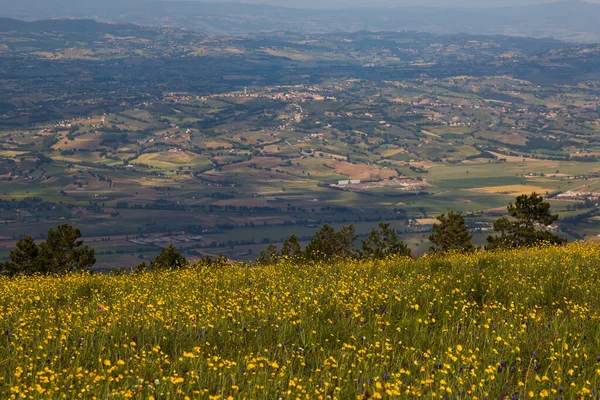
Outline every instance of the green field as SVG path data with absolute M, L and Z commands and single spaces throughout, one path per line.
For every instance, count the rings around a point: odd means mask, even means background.
M 96 397 L 241 399 L 246 398 L 507 398 L 591 398 L 600 388 L 600 295 L 598 287 L 600 256 L 599 245 L 579 243 L 563 247 L 474 254 L 467 256 L 451 255 L 444 258 L 394 259 L 383 261 L 342 261 L 302 265 L 290 260 L 266 268 L 235 265 L 218 268 L 191 266 L 180 270 L 127 275 L 83 274 L 41 277 L 0 278 L 1 300 L 0 391 L 8 398 Z

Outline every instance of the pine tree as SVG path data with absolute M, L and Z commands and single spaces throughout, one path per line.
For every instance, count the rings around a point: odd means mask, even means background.
M 344 258 L 351 258 L 356 256 L 356 250 L 353 245 L 357 238 L 354 225 L 345 226 L 338 232 L 331 226 L 326 224 L 316 233 L 315 237 L 310 241 L 305 250 L 305 256 L 307 259 L 322 260 L 335 257 Z
M 515 204 L 511 203 L 508 207 L 509 214 L 512 219 L 506 217 L 498 219 L 494 224 L 494 230 L 501 234 L 498 236 L 489 236 L 487 240 L 488 242 L 486 249 L 491 250 L 509 248 L 514 248 L 544 244 L 565 244 L 567 240 L 559 237 L 546 230 L 538 229 L 539 226 L 548 227 L 558 220 L 558 215 L 554 215 L 550 213 L 550 204 L 541 196 L 533 192 L 530 196 L 524 195 L 518 197 Z
M 280 254 L 285 257 L 295 258 L 300 256 L 302 253 L 302 248 L 298 239 L 293 233 L 292 235 L 284 240 Z
M 2 261 L 1 263 L 0 261 L 0 275 L 12 275 L 12 271 L 13 265 L 12 263 L 6 261 Z
M 266 251 L 262 251 L 259 256 L 259 257 L 256 261 L 257 264 L 262 265 L 271 265 L 277 263 L 278 259 L 277 248 L 274 244 L 270 244 L 267 248 Z
M 433 253 L 445 253 L 453 251 L 463 253 L 473 252 L 475 248 L 471 242 L 472 236 L 467 227 L 463 216 L 452 211 L 447 214 L 443 214 L 437 217 L 439 224 L 433 224 L 433 231 L 429 236 L 429 240 L 435 245 L 429 248 Z
M 92 266 L 95 262 L 95 251 L 87 246 L 83 246 L 83 241 L 79 240 L 81 236 L 81 231 L 67 224 L 48 230 L 47 240 L 38 247 L 31 236 L 26 236 L 17 242 L 16 247 L 10 254 L 11 262 L 5 262 L 0 265 L 0 273 L 9 275 L 43 273 L 58 273 L 84 270 Z
M 395 230 L 391 228 L 389 223 L 379 223 L 379 229 L 373 228 L 369 236 L 366 240 L 362 240 L 362 249 L 361 256 L 363 257 L 377 259 L 384 259 L 390 256 L 405 256 L 410 257 L 411 253 L 411 249 L 406 244 L 399 240 Z
M 87 246 L 83 246 L 80 229 L 67 224 L 63 224 L 54 229 L 49 229 L 46 241 L 41 243 L 40 248 L 39 257 L 40 271 L 47 273 L 58 273 L 72 271 L 80 271 L 89 268 L 96 262 L 94 250 Z
M 178 252 L 172 244 L 165 248 L 164 248 L 158 256 L 151 262 L 150 269 L 152 270 L 181 268 L 187 265 L 187 261 L 185 257 Z
M 32 237 L 28 235 L 17 242 L 15 249 L 10 252 L 10 256 L 12 263 L 8 263 L 6 267 L 9 274 L 21 273 L 24 274 L 32 274 L 40 271 L 40 261 L 39 257 L 40 251 L 38 247 L 35 243 Z
M 133 268 L 131 272 L 137 274 L 141 273 L 146 272 L 148 271 L 150 267 L 149 266 L 146 262 L 143 262 L 139 264 L 134 268 Z

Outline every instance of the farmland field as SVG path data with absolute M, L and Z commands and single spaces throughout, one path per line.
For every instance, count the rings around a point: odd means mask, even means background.
M 185 31 L 83 21 L 54 21 L 29 24 L 13 20 L 0 34 L 0 76 L 3 94 L 0 110 L 0 261 L 4 261 L 17 240 L 25 234 L 42 241 L 49 228 L 65 222 L 81 228 L 86 241 L 99 252 L 97 267 L 102 270 L 142 260 L 161 250 L 158 244 L 142 250 L 135 242 L 156 235 L 168 239 L 179 232 L 202 238 L 176 245 L 190 259 L 222 253 L 236 260 L 250 260 L 267 247 L 298 231 L 305 243 L 322 224 L 356 225 L 361 238 L 380 221 L 391 222 L 419 256 L 428 248 L 426 233 L 434 217 L 452 210 L 462 213 L 479 241 L 517 195 L 536 192 L 546 197 L 560 216 L 556 229 L 567 239 L 596 239 L 600 233 L 598 201 L 600 197 L 600 121 L 598 117 L 600 83 L 588 74 L 600 59 L 598 46 L 576 45 L 549 39 L 418 34 L 413 32 L 360 32 L 317 35 L 288 32 L 221 37 Z M 118 254 L 107 248 L 108 241 L 123 242 Z M 89 27 L 84 36 L 72 26 Z

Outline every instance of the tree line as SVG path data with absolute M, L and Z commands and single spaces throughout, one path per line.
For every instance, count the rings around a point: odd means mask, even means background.
M 9 275 L 22 274 L 28 275 L 35 274 L 46 274 L 81 271 L 89 268 L 96 263 L 95 250 L 87 246 L 83 246 L 80 229 L 64 223 L 55 229 L 49 229 L 46 240 L 37 245 L 31 236 L 25 236 L 16 243 L 16 248 L 10 252 L 10 262 L 0 262 L 0 273 Z
M 395 230 L 386 223 L 380 223 L 378 227 L 373 229 L 367 239 L 362 241 L 360 250 L 355 247 L 357 236 L 353 225 L 344 226 L 337 232 L 330 225 L 324 225 L 303 250 L 294 234 L 284 241 L 282 248 L 278 251 L 275 245 L 271 244 L 266 252 L 262 252 L 256 263 L 263 264 L 277 263 L 282 257 L 293 257 L 308 260 L 325 260 L 333 257 L 379 259 L 395 256 L 411 257 L 411 249 L 399 239 Z M 558 215 L 550 214 L 550 204 L 543 197 L 535 194 L 520 196 L 507 207 L 509 216 L 498 219 L 492 226 L 497 235 L 490 235 L 484 248 L 488 251 L 543 245 L 562 245 L 568 241 L 552 233 L 546 228 L 558 220 Z M 480 250 L 472 242 L 472 235 L 466 224 L 464 216 L 452 211 L 437 217 L 438 223 L 433 225 L 433 232 L 428 236 L 431 243 L 430 252 L 436 256 L 451 252 L 468 253 Z
M 274 264 L 287 257 L 304 262 L 323 261 L 334 258 L 384 259 L 390 257 L 411 257 L 411 250 L 407 244 L 400 240 L 395 230 L 387 223 L 381 222 L 361 243 L 360 249 L 355 246 L 358 236 L 353 225 L 344 226 L 338 231 L 330 225 L 323 225 L 303 250 L 297 235 L 292 235 L 285 239 L 279 250 L 273 243 L 256 260 L 257 265 Z M 56 273 L 87 270 L 96 262 L 94 250 L 82 244 L 80 229 L 64 224 L 48 231 L 47 240 L 37 246 L 31 236 L 26 236 L 17 242 L 16 248 L 10 254 L 11 262 L 0 263 L 0 273 L 12 275 L 17 274 Z M 541 245 L 562 245 L 568 241 L 545 229 L 557 221 L 558 215 L 551 214 L 550 205 L 543 197 L 534 193 L 520 196 L 507 207 L 509 216 L 498 219 L 492 226 L 497 235 L 490 235 L 484 248 L 489 251 Z M 432 244 L 430 251 L 434 256 L 451 252 L 468 253 L 479 250 L 472 242 L 472 235 L 467 226 L 464 216 L 452 211 L 437 217 L 437 222 L 428 238 Z M 145 261 L 134 268 L 132 272 L 179 268 L 187 265 L 189 261 L 170 244 L 148 265 Z M 229 263 L 226 257 L 221 256 L 201 258 L 196 264 L 206 266 L 221 266 Z

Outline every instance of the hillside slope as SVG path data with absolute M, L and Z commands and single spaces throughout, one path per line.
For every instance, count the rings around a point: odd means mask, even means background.
M 600 389 L 600 362 L 600 245 L 574 244 L 567 247 L 431 259 L 301 265 L 290 262 L 264 269 L 233 266 L 215 270 L 190 268 L 178 271 L 126 276 L 92 275 L 0 279 L 3 296 L 0 300 L 0 359 L 5 367 L 0 371 L 0 393 L 49 397 L 58 392 L 73 396 L 79 393 L 100 398 L 128 396 L 174 398 L 185 394 L 218 398 L 263 398 L 294 397 L 369 398 L 417 396 L 463 398 L 583 397 Z

